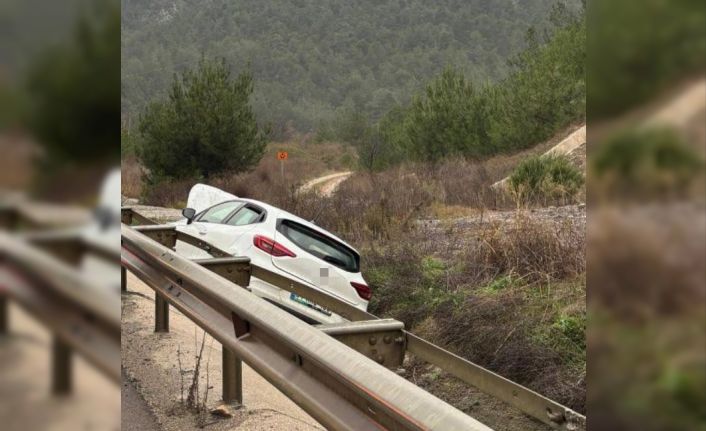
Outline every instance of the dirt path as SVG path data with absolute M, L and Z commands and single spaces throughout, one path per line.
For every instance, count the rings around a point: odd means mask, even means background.
M 353 174 L 352 171 L 340 172 L 320 177 L 309 181 L 299 188 L 299 192 L 305 192 L 313 190 L 317 191 L 322 197 L 328 197 L 332 195 L 341 183 Z
M 128 293 L 123 295 L 122 336 L 122 361 L 125 374 L 130 383 L 144 399 L 163 430 L 195 430 L 206 424 L 211 431 L 237 430 L 280 430 L 319 431 L 324 429 L 318 423 L 249 367 L 243 363 L 244 397 L 245 407 L 233 410 L 234 416 L 228 419 L 217 418 L 211 415 L 200 416 L 183 408 L 180 402 L 181 392 L 179 357 L 182 363 L 181 371 L 187 388 L 193 376 L 196 337 L 200 348 L 203 331 L 174 308 L 170 308 L 170 332 L 166 334 L 154 334 L 154 292 L 128 272 Z M 200 372 L 202 380 L 202 398 L 207 374 L 209 382 L 208 403 L 209 410 L 219 405 L 221 397 L 221 345 L 207 336 L 203 356 L 204 364 Z M 123 416 L 133 414 L 128 407 L 123 412 Z

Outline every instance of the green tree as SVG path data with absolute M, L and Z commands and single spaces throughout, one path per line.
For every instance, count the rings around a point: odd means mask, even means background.
M 454 154 L 461 154 L 467 157 L 477 158 L 491 153 L 492 149 L 489 144 L 485 131 L 486 118 L 484 97 L 464 76 L 461 72 L 448 68 L 437 79 L 427 86 L 425 93 L 415 99 L 409 111 L 409 117 L 406 121 L 406 130 L 409 149 L 413 158 L 429 161 L 436 161 Z
M 585 21 L 582 15 L 578 16 L 570 15 L 562 8 L 556 8 L 552 20 L 563 25 L 555 30 L 551 36 L 546 36 L 544 43 L 537 43 L 535 33 L 528 32 L 529 48 L 511 61 L 512 71 L 509 77 L 495 85 L 496 97 L 493 104 L 489 134 L 496 147 L 503 150 L 515 150 L 529 146 L 548 138 L 558 130 L 572 122 L 585 119 L 586 108 L 586 82 L 585 78 L 586 42 Z
M 141 144 L 139 150 L 140 159 L 150 171 L 152 181 L 167 178 L 207 177 L 227 171 L 243 171 L 257 163 L 263 155 L 266 144 L 266 135 L 259 127 L 249 102 L 253 89 L 253 79 L 249 73 L 243 73 L 233 78 L 224 60 L 209 61 L 202 58 L 195 70 L 188 70 L 174 78 L 167 100 L 151 103 L 140 119 Z
M 411 95 L 419 91 L 447 65 L 453 65 L 476 81 L 499 80 L 508 75 L 506 60 L 525 48 L 524 31 L 531 25 L 540 33 L 551 24 L 548 19 L 551 6 L 558 0 L 384 0 L 372 1 L 328 0 L 208 0 L 123 0 L 123 51 L 123 114 L 139 112 L 154 98 L 168 91 L 172 72 L 198 60 L 201 54 L 224 57 L 237 67 L 236 61 L 249 61 L 255 78 L 254 109 L 259 119 L 271 123 L 279 138 L 286 138 L 289 123 L 300 132 L 311 132 L 318 124 L 331 122 L 336 111 L 345 106 L 363 112 L 367 118 L 377 119 L 394 106 L 410 103 Z M 580 0 L 567 0 L 568 10 L 575 11 L 579 6 Z

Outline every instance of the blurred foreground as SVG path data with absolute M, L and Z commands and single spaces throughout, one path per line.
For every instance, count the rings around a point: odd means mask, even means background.
M 601 0 L 590 3 L 588 131 L 589 148 L 588 195 L 588 301 L 590 317 L 588 335 L 588 407 L 591 429 L 658 430 L 706 430 L 706 232 L 705 166 L 706 146 L 706 79 L 704 75 L 706 56 L 706 13 L 703 1 L 644 1 L 610 2 Z
M 120 358 L 118 267 L 119 173 L 104 182 L 109 170 L 117 164 L 119 139 L 111 126 L 119 120 L 119 76 L 120 48 L 119 9 L 117 1 L 43 0 L 5 0 L 0 8 L 0 176 L 0 421 L 2 430 L 117 430 L 120 426 L 119 362 Z

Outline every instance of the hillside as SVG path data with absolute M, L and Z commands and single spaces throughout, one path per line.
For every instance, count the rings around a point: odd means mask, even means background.
M 334 118 L 342 109 L 359 110 L 375 118 L 397 104 L 403 104 L 447 65 L 458 67 L 476 82 L 495 80 L 507 73 L 507 59 L 526 47 L 525 36 L 530 27 L 546 29 L 554 0 L 472 0 L 447 0 L 432 2 L 413 0 L 357 1 L 271 0 L 200 1 L 194 0 L 131 0 L 122 2 L 122 110 L 124 119 L 133 118 L 151 99 L 162 95 L 173 74 L 195 64 L 201 56 L 224 56 L 237 72 L 249 67 L 255 76 L 255 108 L 261 121 L 272 123 L 276 133 L 290 127 L 307 131 Z M 569 5 L 578 7 L 580 0 L 569 0 Z

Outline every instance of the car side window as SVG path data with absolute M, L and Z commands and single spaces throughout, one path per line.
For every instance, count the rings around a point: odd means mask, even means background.
M 233 226 L 242 226 L 260 222 L 264 213 L 261 209 L 249 206 L 244 206 L 226 221 L 226 224 Z
M 243 204 L 241 203 L 243 202 L 232 201 L 219 204 L 207 210 L 199 217 L 198 221 L 202 222 L 213 223 L 222 223 L 225 218 L 238 207 Z

